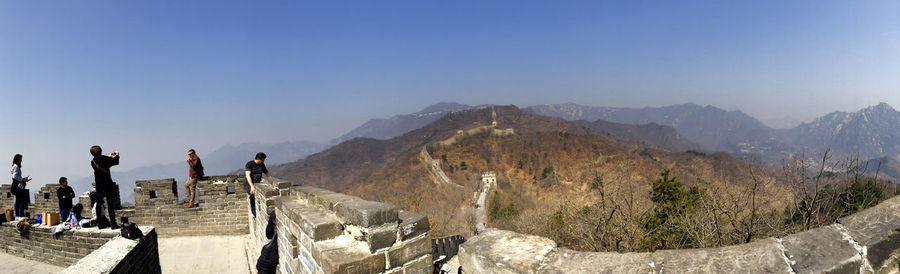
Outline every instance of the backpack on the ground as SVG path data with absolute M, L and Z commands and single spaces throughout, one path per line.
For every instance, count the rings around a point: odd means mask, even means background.
M 120 229 L 120 235 L 125 238 L 133 240 L 136 239 L 138 240 L 138 247 L 141 250 L 145 250 L 147 247 L 146 238 L 136 224 L 128 222 L 123 223 Z
M 121 228 L 120 231 L 121 236 L 127 239 L 132 239 L 130 240 L 138 239 L 143 237 L 143 234 L 141 230 L 133 223 L 124 223 Z
M 16 231 L 23 235 L 27 233 L 31 226 L 29 219 L 21 219 L 16 225 Z

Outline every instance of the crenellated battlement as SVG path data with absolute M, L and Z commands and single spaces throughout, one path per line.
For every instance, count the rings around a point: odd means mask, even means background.
M 280 259 L 279 269 L 284 273 L 431 273 L 431 242 L 428 237 L 429 223 L 426 215 L 398 210 L 395 206 L 308 186 L 293 186 L 288 182 L 268 177 L 263 183 L 257 185 L 257 211 L 259 216 L 251 222 L 250 231 L 252 247 L 248 249 L 252 256 L 257 256 L 261 247 L 267 242 L 264 231 L 270 213 L 276 214 Z

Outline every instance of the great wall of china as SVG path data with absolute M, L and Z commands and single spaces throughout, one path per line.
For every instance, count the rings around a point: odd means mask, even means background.
M 276 214 L 280 273 L 431 273 L 433 260 L 428 217 L 421 214 L 399 210 L 395 206 L 308 186 L 294 186 L 289 182 L 270 177 L 257 187 L 256 198 L 257 219 L 250 217 L 246 194 L 241 187 L 242 176 L 212 176 L 200 181 L 198 187 L 200 207 L 184 208 L 178 203 L 175 179 L 136 181 L 135 206 L 121 209 L 118 214 L 141 226 L 146 238 L 143 244 L 118 236 L 118 231 L 86 228 L 65 232 L 57 238 L 50 235 L 50 227 L 37 227 L 21 236 L 9 222 L 0 226 L 0 252 L 64 267 L 63 273 L 160 273 L 157 238 L 196 235 L 250 235 L 246 250 L 250 258 L 256 258 L 262 246 L 269 242 L 264 231 L 270 213 Z M 741 245 L 702 249 L 666 250 L 648 253 L 579 252 L 560 247 L 547 238 L 489 228 L 458 247 L 459 262 L 466 273 L 899 273 L 900 266 L 900 197 L 894 197 L 873 207 L 841 219 L 835 224 L 779 238 L 764 239 Z M 0 187 L 0 208 L 11 205 L 7 184 Z M 35 213 L 44 196 L 43 189 L 35 194 Z

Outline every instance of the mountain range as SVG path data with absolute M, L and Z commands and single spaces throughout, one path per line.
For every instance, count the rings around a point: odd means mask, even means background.
M 468 109 L 473 107 L 463 104 L 442 102 L 430 106 L 416 113 L 401 115 L 396 115 L 388 119 L 380 118 L 371 119 L 362 125 L 339 137 L 331 140 L 331 144 L 334 145 L 354 138 L 361 137 L 380 139 L 387 139 L 395 137 L 424 126 L 439 119 L 448 113 L 454 111 Z
M 514 204 L 523 210 L 539 210 L 565 201 L 581 205 L 589 203 L 597 189 L 609 189 L 611 195 L 625 195 L 627 189 L 642 203 L 649 203 L 647 181 L 667 168 L 690 185 L 704 184 L 713 185 L 726 181 L 736 185 L 746 185 L 751 177 L 748 173 L 749 164 L 726 153 L 684 152 L 646 143 L 664 141 L 672 146 L 693 149 L 699 146 L 683 140 L 671 127 L 656 125 L 637 126 L 611 123 L 573 122 L 526 112 L 514 106 L 483 106 L 464 110 L 454 111 L 427 125 L 390 139 L 355 138 L 298 161 L 271 167 L 273 175 L 300 185 L 311 185 L 394 204 L 406 209 L 425 213 L 434 220 L 436 234 L 459 233 L 467 228 L 466 216 L 459 211 L 467 206 L 478 186 L 482 172 L 496 171 L 498 179 L 497 199 L 504 204 Z M 638 136 L 642 132 L 649 132 L 665 138 L 641 141 L 618 139 L 622 136 Z M 758 172 L 758 178 L 772 178 L 765 172 Z
M 532 113 L 572 120 L 601 120 L 629 124 L 639 124 L 654 123 L 673 127 L 679 134 L 708 150 L 729 152 L 737 156 L 755 156 L 763 159 L 777 160 L 799 154 L 812 155 L 820 154 L 826 149 L 831 149 L 836 155 L 853 156 L 858 155 L 862 160 L 881 157 L 900 158 L 900 113 L 885 103 L 848 113 L 842 112 L 835 112 L 789 129 L 773 129 L 741 111 L 727 111 L 711 106 L 701 106 L 692 103 L 662 107 L 634 109 L 628 108 L 583 106 L 569 103 L 565 104 L 535 106 L 524 109 Z

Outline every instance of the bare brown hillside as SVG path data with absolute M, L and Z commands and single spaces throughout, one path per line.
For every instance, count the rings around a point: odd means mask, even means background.
M 627 216 L 636 218 L 651 208 L 648 181 L 658 176 L 662 170 L 668 169 L 688 186 L 702 187 L 724 204 L 736 205 L 747 199 L 741 196 L 753 185 L 760 194 L 758 204 L 769 210 L 784 208 L 778 201 L 778 193 L 785 193 L 770 175 L 758 169 L 751 177 L 749 164 L 724 153 L 675 152 L 639 143 L 622 141 L 563 120 L 526 113 L 514 106 L 490 106 L 476 109 L 454 112 L 427 126 L 389 140 L 353 139 L 300 161 L 272 168 L 273 175 L 291 180 L 297 184 L 312 185 L 396 204 L 406 209 L 424 212 L 432 218 L 433 232 L 439 235 L 470 234 L 473 223 L 470 205 L 483 171 L 495 171 L 498 175 L 498 184 L 491 196 L 491 208 L 504 207 L 517 213 L 493 221 L 491 225 L 531 233 L 544 234 L 549 218 L 561 208 L 582 209 L 605 201 L 615 202 L 619 212 L 629 211 Z M 443 185 L 423 159 L 423 147 L 427 156 L 440 162 L 440 168 L 453 183 Z M 638 243 L 633 239 L 628 249 L 637 249 Z

